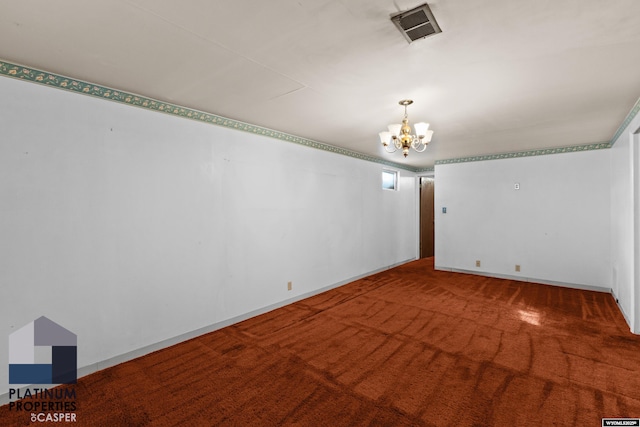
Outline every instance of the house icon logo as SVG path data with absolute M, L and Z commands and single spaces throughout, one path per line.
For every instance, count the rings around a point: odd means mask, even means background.
M 9 384 L 75 384 L 77 380 L 77 335 L 43 316 L 14 332 L 9 337 Z

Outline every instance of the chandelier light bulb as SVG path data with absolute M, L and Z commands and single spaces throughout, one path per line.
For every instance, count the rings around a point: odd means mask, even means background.
M 425 134 L 424 139 L 427 143 L 431 141 L 433 134 L 433 130 L 427 130 Z
M 389 124 L 388 127 L 389 132 L 393 137 L 397 137 L 399 136 L 402 125 L 403 124 Z
M 428 130 L 429 124 L 424 122 L 419 122 L 414 125 L 415 132 L 419 139 L 420 138 L 424 138 Z
M 392 137 L 392 136 L 391 132 L 385 131 L 381 132 L 380 131 L 379 135 L 381 142 L 383 145 L 384 146 L 388 146 L 391 141 Z

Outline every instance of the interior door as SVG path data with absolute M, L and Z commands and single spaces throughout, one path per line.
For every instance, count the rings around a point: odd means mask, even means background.
M 420 257 L 422 258 L 434 256 L 434 248 L 435 244 L 434 239 L 434 178 L 420 177 Z

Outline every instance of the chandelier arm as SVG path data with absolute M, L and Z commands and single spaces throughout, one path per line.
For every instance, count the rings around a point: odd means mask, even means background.
M 420 142 L 419 144 L 412 144 L 412 147 L 415 151 L 420 153 L 425 151 L 427 147 L 427 144 L 426 144 L 421 141 Z M 420 146 L 422 146 L 422 149 L 416 148 Z
M 426 143 L 420 138 L 415 138 L 411 144 L 411 147 L 419 153 L 421 153 L 425 150 L 427 149 L 427 143 Z M 422 149 L 418 148 L 421 147 Z
M 398 150 L 397 149 L 394 144 L 392 149 L 391 150 L 389 149 L 390 145 L 383 145 L 384 148 L 387 153 L 393 153 Z

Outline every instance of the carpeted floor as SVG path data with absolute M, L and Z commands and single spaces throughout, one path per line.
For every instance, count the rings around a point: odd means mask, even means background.
M 423 259 L 352 283 L 246 321 L 79 379 L 77 386 L 77 425 L 104 426 L 133 425 L 179 426 L 272 426 L 276 425 L 327 426 L 600 426 L 602 417 L 640 417 L 640 337 L 631 334 L 612 297 L 608 294 L 452 273 L 433 271 L 433 259 Z M 7 406 L 0 408 L 0 425 L 30 425 L 29 414 L 10 412 Z

